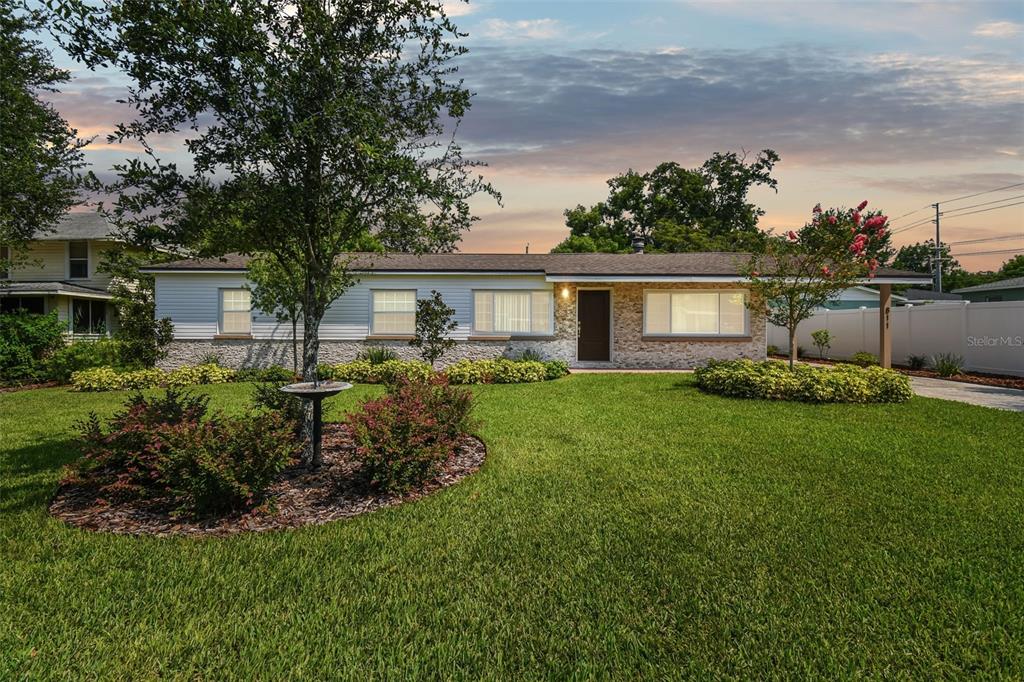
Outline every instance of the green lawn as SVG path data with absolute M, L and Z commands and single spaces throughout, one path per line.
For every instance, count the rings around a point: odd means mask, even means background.
M 815 676 L 958 677 L 971 673 L 1019 677 L 1024 665 L 1024 416 L 924 398 L 899 406 L 819 406 L 732 400 L 701 395 L 686 376 L 664 375 L 577 375 L 547 384 L 479 387 L 480 433 L 491 450 L 480 473 L 430 498 L 348 521 L 298 531 L 206 540 L 113 537 L 68 529 L 45 513 L 62 465 L 73 458 L 72 423 L 91 409 L 111 413 L 125 394 L 80 394 L 54 389 L 0 395 L 0 678 L 118 678 L 256 679 L 276 676 L 330 678 L 615 678 Z M 242 384 L 208 387 L 213 406 L 241 410 L 250 390 Z M 358 387 L 329 402 L 332 420 L 376 388 Z

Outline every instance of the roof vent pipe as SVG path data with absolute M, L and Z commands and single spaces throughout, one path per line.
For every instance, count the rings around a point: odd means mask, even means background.
M 633 253 L 638 254 L 643 254 L 645 242 L 642 236 L 637 235 L 633 237 L 632 241 L 632 245 Z

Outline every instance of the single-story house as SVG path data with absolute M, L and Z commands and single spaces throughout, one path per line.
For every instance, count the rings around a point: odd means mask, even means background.
M 845 310 L 865 308 L 876 309 L 880 306 L 880 291 L 860 284 L 843 290 L 834 299 L 827 302 L 821 308 L 829 310 Z M 905 301 L 904 297 L 893 294 L 892 299 L 893 305 L 902 305 Z
M 746 308 L 748 293 L 742 269 L 748 258 L 745 254 L 715 252 L 670 254 L 355 254 L 350 266 L 360 279 L 330 306 L 320 326 L 321 363 L 348 361 L 369 345 L 390 345 L 401 357 L 416 357 L 417 349 L 407 344 L 414 332 L 416 301 L 437 291 L 455 312 L 457 346 L 443 360 L 514 356 L 528 349 L 577 367 L 690 368 L 712 359 L 766 357 L 766 329 L 764 317 Z M 229 367 L 290 363 L 291 324 L 277 322 L 273 314 L 252 309 L 246 276 L 248 257 L 231 255 L 218 259 L 181 260 L 144 269 L 156 278 L 156 316 L 171 318 L 175 335 L 164 367 L 195 363 L 213 353 Z M 881 285 L 887 306 L 892 284 L 922 284 L 927 275 L 881 269 L 872 282 Z
M 954 304 L 961 303 L 965 300 L 960 295 L 948 292 L 940 292 L 912 287 L 907 289 L 902 292 L 903 301 L 902 305 L 944 304 Z
M 954 290 L 953 294 L 957 294 L 972 302 L 990 302 L 1019 301 L 1024 300 L 1024 277 L 1016 277 L 993 282 Z

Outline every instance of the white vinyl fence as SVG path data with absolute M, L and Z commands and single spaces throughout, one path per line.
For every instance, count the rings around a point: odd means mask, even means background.
M 947 303 L 916 306 L 893 307 L 891 311 L 892 357 L 895 364 L 906 364 L 908 355 L 933 356 L 940 353 L 953 353 L 964 357 L 965 369 L 983 372 L 1024 376 L 1024 301 L 985 303 Z M 829 329 L 833 338 L 829 357 L 845 360 L 860 350 L 879 355 L 879 309 L 851 310 L 823 311 L 798 325 L 797 342 L 812 358 L 817 352 L 810 334 L 819 329 Z M 768 343 L 784 351 L 788 350 L 788 336 L 785 328 L 768 325 Z

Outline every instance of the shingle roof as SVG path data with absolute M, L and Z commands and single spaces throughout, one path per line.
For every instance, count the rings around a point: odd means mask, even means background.
M 359 271 L 388 272 L 530 273 L 557 276 L 739 276 L 750 254 L 726 252 L 695 252 L 674 254 L 480 254 L 459 253 L 439 254 L 352 254 L 351 269 Z M 245 270 L 249 257 L 238 254 L 230 254 L 221 258 L 182 260 L 149 267 L 147 271 Z M 927 280 L 929 276 L 918 273 L 882 268 L 876 273 L 878 277 L 902 277 Z
M 72 295 L 76 294 L 96 297 L 113 298 L 109 292 L 100 289 L 62 282 L 41 282 L 5 281 L 0 284 L 0 296 L 11 295 L 19 295 L 42 294 L 46 295 L 61 294 Z
M 52 231 L 42 233 L 34 238 L 40 241 L 50 241 L 104 239 L 113 238 L 116 229 L 101 214 L 94 212 L 66 213 Z
M 967 287 L 954 290 L 954 293 L 965 293 L 987 291 L 1024 288 L 1024 277 L 1015 277 L 994 282 Z
M 909 288 L 903 292 L 903 296 L 908 300 L 913 301 L 940 300 L 963 300 L 963 296 L 947 292 L 937 292 L 925 289 Z

